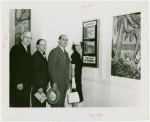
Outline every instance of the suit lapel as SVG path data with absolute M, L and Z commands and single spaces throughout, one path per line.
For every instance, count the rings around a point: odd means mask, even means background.
M 58 46 L 57 48 L 59 53 L 62 57 L 66 58 L 65 54 L 64 53 L 60 47 Z
M 41 59 L 47 61 L 45 57 L 44 59 L 44 57 L 38 49 L 37 51 Z
M 20 45 L 20 46 L 23 53 L 27 56 L 27 52 L 25 48 L 21 42 Z

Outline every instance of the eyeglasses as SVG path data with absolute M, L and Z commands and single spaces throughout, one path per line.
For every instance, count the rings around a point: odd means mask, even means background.
M 25 36 L 24 39 L 27 39 L 32 40 L 32 37 L 29 37 Z

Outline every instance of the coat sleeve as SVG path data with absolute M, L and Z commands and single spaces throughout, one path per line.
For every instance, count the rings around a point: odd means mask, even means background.
M 21 56 L 19 48 L 16 46 L 15 46 L 11 49 L 10 54 L 10 69 L 11 79 L 14 79 L 12 80 L 13 82 L 14 87 L 15 86 L 21 83 L 22 83 L 23 73 L 24 73 L 22 67 L 21 63 L 22 63 L 20 60 L 20 54 Z
M 76 64 L 77 60 L 77 58 L 73 53 L 71 56 L 71 64 Z
M 43 82 L 41 76 L 40 62 L 39 59 L 38 55 L 36 55 L 32 57 L 33 71 L 33 82 L 32 80 L 33 85 L 36 89 L 43 88 Z
M 54 85 L 52 84 L 57 83 L 56 75 L 56 71 L 57 59 L 57 51 L 56 50 L 52 50 L 49 55 L 48 60 L 48 70 L 50 78 L 51 85 Z

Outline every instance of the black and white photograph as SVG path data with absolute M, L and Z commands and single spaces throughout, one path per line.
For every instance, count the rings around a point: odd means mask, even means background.
M 1 53 L 1 72 L 2 76 L 1 89 L 2 112 L 1 116 L 3 121 L 148 121 L 149 119 L 149 1 L 60 1 L 48 1 L 20 1 L 22 2 L 5 1 L 1 2 L 1 24 Z

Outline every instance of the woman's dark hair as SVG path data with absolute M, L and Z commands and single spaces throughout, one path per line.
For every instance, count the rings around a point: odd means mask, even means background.
M 47 41 L 43 39 L 39 39 L 36 44 L 37 45 L 39 45 L 40 41 L 44 40 L 45 42 Z
M 72 50 L 75 51 L 75 44 L 72 45 Z
M 75 51 L 76 51 L 75 48 L 75 44 L 72 45 L 72 50 Z M 80 42 L 81 46 L 82 49 L 82 42 Z

